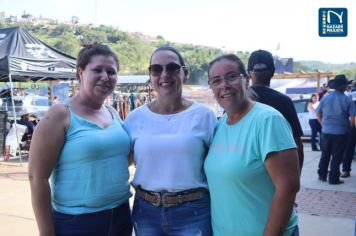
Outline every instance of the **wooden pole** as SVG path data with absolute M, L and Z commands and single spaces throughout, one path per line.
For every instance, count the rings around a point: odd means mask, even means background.
M 320 72 L 318 72 L 317 77 L 317 94 L 319 94 L 320 90 Z

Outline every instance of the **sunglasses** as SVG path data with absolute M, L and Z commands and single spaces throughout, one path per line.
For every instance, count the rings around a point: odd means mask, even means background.
M 173 62 L 171 62 L 164 66 L 159 64 L 154 64 L 150 65 L 148 69 L 150 74 L 153 76 L 160 76 L 165 68 L 167 74 L 171 75 L 175 75 L 179 73 L 181 68 L 182 68 L 186 67 Z

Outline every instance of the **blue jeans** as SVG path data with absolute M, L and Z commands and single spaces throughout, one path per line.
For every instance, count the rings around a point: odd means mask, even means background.
M 208 194 L 201 199 L 166 208 L 162 207 L 156 207 L 151 204 L 137 195 L 135 197 L 132 214 L 136 236 L 163 236 L 167 235 L 172 236 L 188 236 L 193 235 L 208 236 L 212 235 L 210 208 L 210 198 Z
M 129 203 L 126 203 L 115 208 L 98 212 L 86 214 L 75 215 L 65 214 L 52 210 L 52 217 L 55 229 L 56 236 L 131 236 L 132 232 L 132 225 L 131 214 L 130 210 Z
M 311 145 L 313 150 L 317 149 L 316 138 L 318 132 L 319 134 L 319 138 L 320 140 L 321 133 L 321 129 L 322 129 L 320 124 L 318 120 L 316 119 L 309 119 L 309 124 L 311 128 Z
M 352 161 L 354 153 L 354 151 L 356 143 L 356 128 L 354 127 L 352 128 L 351 128 L 348 134 L 348 137 L 346 146 L 343 158 L 342 166 L 342 170 L 345 172 L 350 172 L 351 170 Z
M 340 165 L 342 161 L 343 155 L 345 149 L 347 138 L 347 134 L 341 134 L 339 135 L 322 133 L 322 141 L 321 145 L 322 153 L 319 163 L 319 167 L 318 171 L 319 177 L 326 179 L 328 172 L 329 162 L 330 164 L 329 179 L 329 183 L 335 183 L 339 181 L 340 171 Z

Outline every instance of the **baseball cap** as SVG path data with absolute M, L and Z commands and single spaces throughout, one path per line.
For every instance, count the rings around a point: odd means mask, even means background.
M 248 61 L 248 71 L 253 72 L 259 72 L 275 70 L 274 61 L 274 59 L 271 53 L 267 51 L 261 49 L 253 52 L 252 53 Z

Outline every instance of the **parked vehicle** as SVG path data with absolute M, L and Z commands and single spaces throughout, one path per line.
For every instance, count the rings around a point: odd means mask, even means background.
M 14 100 L 15 106 L 15 111 L 17 119 L 19 119 L 20 118 L 22 114 L 27 113 L 32 114 L 40 118 L 46 113 L 50 106 L 49 102 L 48 97 L 44 96 L 34 95 L 28 95 L 18 99 L 18 98 Z M 9 118 L 11 119 L 13 116 L 12 102 L 11 99 L 3 99 L 0 108 L 2 110 L 6 110 Z
M 309 99 L 305 99 L 303 98 L 301 99 L 293 100 L 293 103 L 297 113 L 299 121 L 301 125 L 304 135 L 305 136 L 311 136 L 311 129 L 309 123 L 309 113 L 307 109 L 307 104 L 308 106 Z

